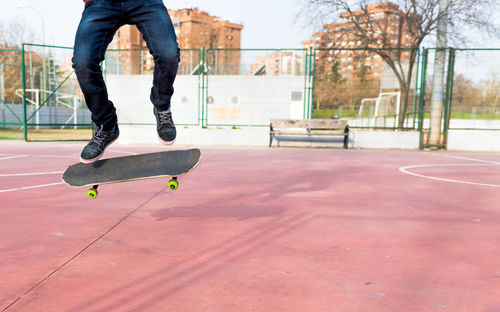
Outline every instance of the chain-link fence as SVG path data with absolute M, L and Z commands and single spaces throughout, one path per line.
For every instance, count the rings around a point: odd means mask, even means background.
M 202 95 L 203 101 L 202 113 L 204 126 L 269 126 L 270 119 L 277 118 L 292 118 L 299 119 L 304 118 L 305 88 L 305 72 L 306 50 L 243 49 L 208 49 L 204 54 L 203 62 L 204 68 L 203 72 Z
M 415 129 L 417 120 L 418 87 L 417 82 L 419 67 L 420 55 L 418 50 L 406 49 L 317 49 L 313 58 L 312 73 L 314 78 L 312 106 L 312 113 L 313 117 L 349 119 L 349 124 L 351 128 Z
M 422 56 L 422 63 L 421 70 L 422 74 L 420 80 L 420 92 L 421 96 L 419 100 L 419 121 L 418 128 L 420 132 L 420 148 L 429 147 L 429 139 L 431 123 L 431 111 L 433 88 L 433 80 L 436 63 L 437 49 L 423 49 Z M 437 90 L 443 97 L 443 110 L 441 114 L 441 130 L 442 136 L 440 140 L 440 145 L 444 145 L 446 140 L 446 113 L 444 110 L 444 106 L 449 107 L 449 103 L 447 101 L 448 96 L 444 94 L 446 85 L 449 79 L 449 66 L 445 66 L 445 70 L 444 77 L 448 77 L 441 82 L 441 89 Z M 447 49 L 442 51 L 445 55 L 444 65 L 450 62 L 450 55 Z
M 454 67 L 453 94 L 451 100 L 451 112 L 449 124 L 449 130 L 500 130 L 500 49 L 460 49 L 452 51 L 454 58 Z
M 420 101 L 420 117 L 419 129 L 421 133 L 421 148 L 435 146 L 429 143 L 429 133 L 431 126 L 430 114 L 432 102 L 435 98 L 442 98 L 441 123 L 441 137 L 437 147 L 447 147 L 449 130 L 500 130 L 500 63 L 497 56 L 500 49 L 456 49 L 450 48 L 439 50 L 432 48 L 423 50 L 422 75 L 420 85 L 425 96 Z M 436 56 L 440 51 L 444 56 L 444 72 L 443 81 L 433 81 L 434 75 Z
M 28 141 L 51 140 L 89 140 L 92 134 L 90 114 L 87 108 L 74 73 L 71 60 L 73 52 L 71 48 L 30 44 L 24 44 L 23 48 L 24 52 L 24 71 L 23 88 L 18 91 L 18 95 L 22 96 L 26 109 L 25 121 L 26 125 L 25 137 Z
M 179 126 L 268 126 L 270 118 L 341 118 L 348 119 L 352 128 L 366 129 L 421 130 L 422 146 L 426 144 L 430 123 L 430 108 L 432 97 L 434 64 L 436 49 L 413 50 L 409 49 L 317 49 L 196 49 L 182 50 L 172 107 L 176 122 Z M 25 138 L 29 140 L 87 140 L 91 137 L 90 116 L 71 65 L 72 48 L 25 44 L 22 50 L 0 50 L 0 138 Z M 496 56 L 500 49 L 446 49 L 445 74 L 443 84 L 444 102 L 442 114 L 442 146 L 446 146 L 447 130 L 500 130 L 500 77 L 500 65 Z M 154 60 L 147 50 L 108 50 L 102 66 L 110 97 L 116 104 L 120 125 L 153 126 L 155 122 L 149 97 L 154 71 Z
M 154 67 L 154 59 L 148 50 L 121 50 L 111 49 L 106 52 L 105 62 L 103 62 L 104 73 L 110 98 L 116 104 L 119 123 L 123 125 L 151 126 L 156 124 L 149 95 L 153 81 Z M 201 118 L 201 78 L 202 73 L 201 50 L 183 49 L 181 52 L 178 73 L 174 86 L 175 92 L 172 98 L 172 110 L 176 124 L 182 126 L 199 125 Z
M 22 89 L 22 51 L 20 50 L 10 49 L 12 50 L 0 50 L 0 139 L 23 139 L 23 112 L 22 97 L 19 96 L 18 90 Z

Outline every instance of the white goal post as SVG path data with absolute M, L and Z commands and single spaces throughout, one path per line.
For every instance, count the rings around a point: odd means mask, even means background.
M 369 118 L 375 118 L 379 117 L 388 116 L 389 112 L 394 112 L 398 117 L 400 110 L 401 92 L 381 92 L 377 98 L 368 98 L 362 99 L 359 110 L 358 114 L 358 118 L 362 118 L 363 110 L 367 110 L 368 103 L 375 103 L 375 107 L 371 106 L 373 111 L 370 114 Z

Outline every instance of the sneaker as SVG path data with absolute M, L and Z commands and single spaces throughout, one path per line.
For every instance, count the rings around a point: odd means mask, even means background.
M 93 137 L 87 145 L 83 150 L 80 157 L 80 162 L 85 163 L 91 163 L 96 161 L 100 159 L 103 154 L 106 147 L 113 143 L 119 136 L 119 130 L 117 124 L 113 129 L 109 131 L 103 130 L 102 124 L 95 132 Z
M 157 122 L 157 130 L 159 139 L 162 144 L 168 145 L 172 145 L 176 138 L 176 129 L 172 118 L 172 114 L 170 109 L 163 111 L 159 111 L 155 106 L 154 110 L 154 114 L 156 118 Z

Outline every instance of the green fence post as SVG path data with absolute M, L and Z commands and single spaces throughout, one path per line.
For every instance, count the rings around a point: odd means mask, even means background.
M 417 68 L 415 86 L 414 102 L 413 119 L 413 129 L 415 129 L 417 113 L 417 105 L 418 101 L 417 97 L 417 93 L 419 86 L 419 74 L 421 74 L 421 70 L 420 66 L 421 58 L 420 50 L 418 48 L 417 50 Z
M 22 54 L 21 59 L 22 63 L 21 65 L 22 75 L 22 79 L 23 99 L 23 127 L 24 139 L 27 143 L 28 139 L 27 128 L 27 109 L 26 104 L 27 106 L 26 99 L 26 86 L 25 59 L 25 45 L 23 42 L 21 52 Z
M 303 117 L 305 120 L 305 114 L 307 106 L 308 98 L 308 91 L 309 71 L 309 49 L 307 49 L 306 52 L 305 61 L 304 74 L 305 78 L 304 85 L 304 94 L 303 113 Z
M 205 48 L 203 47 L 200 49 L 202 50 L 201 55 L 202 53 L 201 68 L 200 66 L 201 74 L 201 119 L 201 123 L 202 129 L 204 126 L 204 109 L 205 101 L 204 97 L 205 91 L 204 92 L 205 84 Z
M 420 87 L 419 110 L 419 127 L 418 127 L 420 134 L 419 149 L 424 149 L 423 139 L 424 131 L 423 126 L 425 114 L 425 98 L 426 90 L 427 76 L 428 50 L 424 46 L 423 50 L 422 61 L 421 80 Z
M 198 49 L 198 74 L 198 108 L 197 125 L 199 126 L 201 123 L 201 108 L 202 102 L 201 97 L 202 93 L 201 86 L 202 70 L 201 72 L 200 70 L 202 66 L 202 61 L 201 56 L 202 50 L 200 49 Z
M 208 51 L 209 50 L 204 47 L 203 48 L 203 64 L 202 68 L 203 72 L 203 86 L 202 107 L 202 126 L 203 128 L 207 127 L 208 123 L 208 106 L 207 102 L 208 92 L 207 87 L 208 89 L 208 68 L 207 64 L 208 56 Z
M 316 66 L 316 52 L 317 54 L 315 47 L 313 47 L 312 60 L 312 72 L 311 76 L 310 93 L 310 101 L 308 111 L 308 119 L 312 119 L 312 114 L 314 107 L 314 90 L 315 86 Z

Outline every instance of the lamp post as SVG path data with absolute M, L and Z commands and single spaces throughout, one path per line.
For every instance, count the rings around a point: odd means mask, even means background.
M 18 6 L 19 9 L 31 9 L 39 16 L 42 23 L 42 43 L 43 47 L 42 64 L 42 75 L 41 79 L 42 85 L 41 95 L 42 99 L 42 104 L 45 96 L 46 84 L 46 48 L 45 43 L 46 45 L 45 38 L 45 21 L 43 16 L 38 9 L 30 5 L 20 4 Z M 31 77 L 31 82 L 33 79 L 33 77 Z

